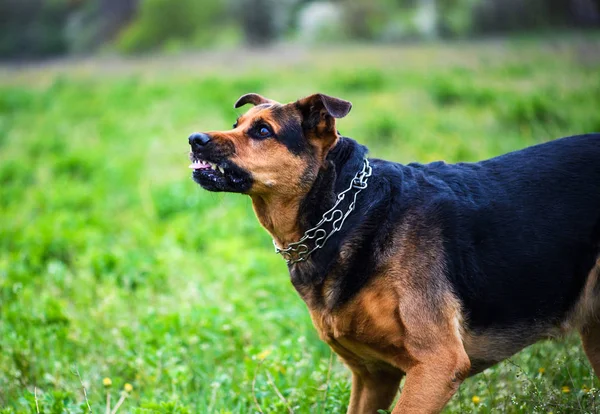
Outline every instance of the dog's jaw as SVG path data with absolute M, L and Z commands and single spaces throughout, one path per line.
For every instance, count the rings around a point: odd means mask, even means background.
M 192 162 L 189 167 L 193 170 L 192 176 L 193 180 L 205 189 L 209 191 L 220 192 L 247 193 L 252 186 L 252 179 L 251 174 L 242 169 L 229 160 L 226 159 L 215 162 L 205 159 L 198 154 L 190 153 L 190 159 Z

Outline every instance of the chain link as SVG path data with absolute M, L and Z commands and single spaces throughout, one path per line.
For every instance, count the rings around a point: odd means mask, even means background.
M 321 221 L 311 229 L 307 230 L 299 241 L 290 244 L 284 249 L 280 249 L 273 240 L 276 253 L 281 254 L 288 264 L 292 264 L 307 260 L 310 255 L 316 250 L 322 248 L 330 237 L 341 229 L 346 219 L 355 208 L 358 194 L 363 190 L 367 188 L 368 180 L 372 173 L 372 168 L 367 158 L 365 158 L 362 169 L 356 173 L 348 188 L 339 194 L 338 194 L 336 202 L 332 208 L 323 214 Z M 345 199 L 346 194 L 356 188 L 352 201 L 348 207 L 346 213 L 336 207 Z M 332 224 L 332 230 L 328 233 L 322 226 L 331 222 Z M 314 247 L 311 249 L 305 242 L 309 240 L 314 240 Z

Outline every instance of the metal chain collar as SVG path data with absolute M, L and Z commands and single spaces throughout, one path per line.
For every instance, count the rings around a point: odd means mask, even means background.
M 358 171 L 352 180 L 349 187 L 337 196 L 337 201 L 331 209 L 324 213 L 322 219 L 312 228 L 306 231 L 303 236 L 299 241 L 291 243 L 284 249 L 280 249 L 273 240 L 276 253 L 281 254 L 288 264 L 292 264 L 307 260 L 310 255 L 316 250 L 322 248 L 330 237 L 341 229 L 346 219 L 355 208 L 358 194 L 368 186 L 367 180 L 372 174 L 372 168 L 366 157 L 364 161 L 362 169 Z M 358 190 L 353 194 L 353 199 L 345 213 L 336 207 L 345 199 L 347 193 L 354 189 Z M 332 221 L 332 229 L 328 234 L 325 229 L 321 228 L 324 224 Z M 305 242 L 308 240 L 314 240 L 314 246 L 311 250 Z

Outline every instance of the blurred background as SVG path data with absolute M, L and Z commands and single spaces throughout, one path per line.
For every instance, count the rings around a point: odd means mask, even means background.
M 600 1 L 596 0 L 341 0 L 332 2 L 293 0 L 0 0 L 0 413 L 79 413 L 106 412 L 107 395 L 125 399 L 119 413 L 345 413 L 350 391 L 350 374 L 318 338 L 305 306 L 290 283 L 286 265 L 274 252 L 270 236 L 259 226 L 247 196 L 204 192 L 190 179 L 187 138 L 191 132 L 228 129 L 246 108 L 233 109 L 235 100 L 251 91 L 285 103 L 318 91 L 352 101 L 353 111 L 336 125 L 341 133 L 369 146 L 371 155 L 399 162 L 476 161 L 564 136 L 600 130 Z M 598 413 L 600 385 L 582 352 L 577 336 L 557 342 L 543 342 L 465 382 L 445 413 Z
M 88 54 L 108 50 L 131 54 L 153 51 L 170 52 L 186 49 L 211 49 L 243 45 L 264 46 L 278 42 L 299 42 L 303 43 L 361 41 L 392 43 L 425 39 L 453 39 L 513 33 L 575 28 L 580 30 L 597 28 L 600 24 L 600 2 L 596 0 L 336 0 L 328 1 L 298 0 L 5 0 L 0 1 L 0 59 L 23 59 Z

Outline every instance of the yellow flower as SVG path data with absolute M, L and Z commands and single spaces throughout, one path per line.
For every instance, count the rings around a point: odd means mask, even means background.
M 125 383 L 124 386 L 124 390 L 128 393 L 132 392 L 133 388 L 133 386 L 129 383 Z
M 107 377 L 103 379 L 103 385 L 106 387 L 110 387 L 112 384 L 112 382 L 110 378 Z
M 473 396 L 472 398 L 472 402 L 475 404 L 479 404 L 481 400 L 479 396 Z
M 583 385 L 582 390 L 585 393 L 589 393 L 590 391 L 590 389 L 585 385 Z
M 545 368 L 541 367 L 538 369 L 539 374 L 544 374 L 545 372 Z
M 564 393 L 570 393 L 570 388 L 567 386 L 563 386 L 561 390 L 563 394 Z
M 257 357 L 259 360 L 263 360 L 270 355 L 271 351 L 271 350 L 268 349 L 261 352 L 257 355 Z

